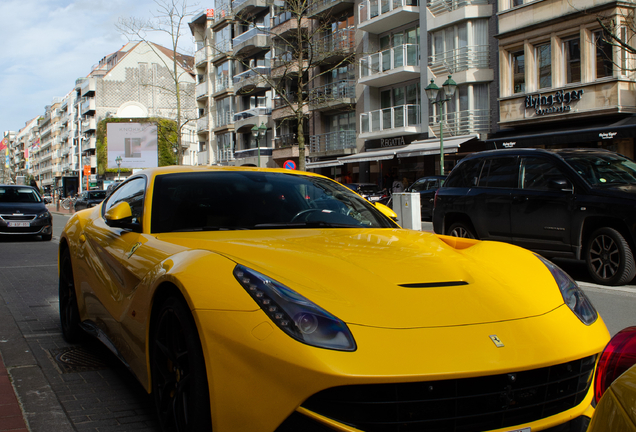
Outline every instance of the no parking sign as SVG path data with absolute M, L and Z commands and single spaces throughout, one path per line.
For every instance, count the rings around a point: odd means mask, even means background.
M 283 166 L 285 169 L 294 170 L 296 169 L 296 163 L 292 160 L 286 160 Z

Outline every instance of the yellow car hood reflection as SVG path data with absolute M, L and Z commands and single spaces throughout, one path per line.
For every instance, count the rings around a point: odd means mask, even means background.
M 434 235 L 415 231 L 386 229 L 353 230 L 345 229 L 298 229 L 294 230 L 275 230 L 161 234 L 157 239 L 189 248 L 206 250 L 219 254 L 271 277 L 309 299 L 347 323 L 384 328 L 413 328 L 459 326 L 482 323 L 507 321 L 546 314 L 563 304 L 563 300 L 551 274 L 539 259 L 529 259 L 530 252 L 507 244 L 491 242 L 479 242 L 468 248 L 456 250 Z M 496 262 L 479 257 L 500 257 Z M 524 261 L 525 267 L 516 263 Z

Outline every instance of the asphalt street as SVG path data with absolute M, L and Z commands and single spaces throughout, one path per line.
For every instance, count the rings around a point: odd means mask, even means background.
M 57 248 L 60 229 L 69 216 L 58 213 L 54 215 L 54 236 L 51 242 L 36 240 L 0 239 L 0 248 L 3 258 L 0 264 L 0 354 L 6 369 L 0 364 L 0 431 L 60 432 L 159 431 L 151 399 L 132 375 L 101 345 L 94 342 L 81 345 L 70 345 L 63 340 L 59 326 L 57 263 Z M 585 269 L 575 262 L 558 263 L 581 281 L 581 285 L 599 310 L 612 334 L 629 325 L 636 325 L 633 312 L 636 308 L 636 287 L 631 286 L 609 288 L 592 284 L 586 278 Z M 7 389 L 13 388 L 17 397 L 12 400 L 10 392 L 3 392 L 3 381 Z M 430 232 L 430 224 L 424 223 L 422 229 Z M 19 425 L 21 418 L 28 429 Z

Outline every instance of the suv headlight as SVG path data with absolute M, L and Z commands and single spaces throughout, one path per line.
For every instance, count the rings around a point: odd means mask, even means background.
M 294 339 L 312 346 L 342 351 L 355 351 L 357 347 L 350 331 L 344 322 L 289 288 L 266 276 L 242 265 L 237 265 L 233 272 L 236 279 L 261 308 L 278 327 Z
M 51 218 L 51 216 L 50 212 L 46 211 L 41 213 L 36 217 L 36 219 Z
M 541 256 L 536 255 L 546 266 L 552 274 L 561 292 L 565 303 L 584 324 L 589 325 L 595 322 L 598 317 L 598 313 L 590 301 L 573 279 L 555 264 Z

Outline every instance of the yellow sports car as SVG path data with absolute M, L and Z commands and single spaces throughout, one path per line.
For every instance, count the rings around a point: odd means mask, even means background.
M 592 377 L 597 358 L 610 338 L 604 323 L 577 284 L 549 261 L 523 249 L 503 243 L 477 241 L 402 229 L 373 205 L 337 182 L 316 174 L 285 170 L 215 167 L 168 167 L 141 171 L 120 185 L 100 206 L 76 213 L 65 227 L 59 246 L 60 314 L 64 338 L 73 343 L 88 333 L 100 339 L 126 364 L 153 398 L 164 431 L 267 432 L 366 431 L 389 432 L 434 431 L 584 431 L 592 414 Z

